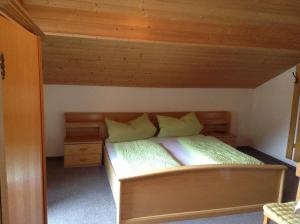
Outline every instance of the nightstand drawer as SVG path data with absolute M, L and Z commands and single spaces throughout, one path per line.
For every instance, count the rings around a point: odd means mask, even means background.
M 100 154 L 102 150 L 102 144 L 66 144 L 64 145 L 65 155 L 71 155 L 82 154 L 80 155 L 87 154 Z
M 74 167 L 79 166 L 77 167 L 84 166 L 88 166 L 99 165 L 101 162 L 101 154 L 97 153 L 99 154 L 87 154 L 69 155 L 65 155 L 64 159 L 64 163 L 65 167 Z

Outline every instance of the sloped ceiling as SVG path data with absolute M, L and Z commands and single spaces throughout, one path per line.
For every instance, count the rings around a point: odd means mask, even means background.
M 123 86 L 176 87 L 221 87 L 254 88 L 300 62 L 300 0 L 249 0 L 245 1 L 231 0 L 105 0 L 23 0 L 23 4 L 33 19 L 47 35 L 43 42 L 44 48 L 43 52 L 45 83 L 54 84 L 105 85 Z

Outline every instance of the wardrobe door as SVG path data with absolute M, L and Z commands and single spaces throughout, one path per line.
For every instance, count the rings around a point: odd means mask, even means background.
M 2 212 L 4 208 L 2 205 L 4 201 L 4 197 L 1 196 L 4 195 L 4 189 L 3 191 L 4 185 L 3 185 L 5 177 L 4 168 L 5 170 L 4 152 L 4 142 L 3 121 L 3 112 L 2 93 L 2 82 L 1 73 L 0 76 L 0 224 L 3 224 L 4 220 L 4 218 L 2 214 Z M 5 182 L 6 184 L 6 181 Z
M 40 54 L 40 43 L 38 38 L 20 26 L 0 16 L 0 52 L 3 52 L 5 63 L 5 77 L 2 83 L 3 113 L 4 144 L 5 168 L 7 187 L 6 191 L 8 216 L 9 224 L 43 224 L 45 215 L 44 208 L 43 157 L 42 105 L 41 92 L 40 65 L 39 66 Z

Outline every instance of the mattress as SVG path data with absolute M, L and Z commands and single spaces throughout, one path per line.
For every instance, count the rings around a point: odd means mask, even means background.
M 154 172 L 160 170 L 177 167 L 182 165 L 161 145 L 152 139 L 148 139 L 146 140 L 140 140 L 128 142 L 114 143 L 110 143 L 106 142 L 106 149 L 113 167 L 116 175 L 120 178 L 123 177 L 127 177 L 135 175 L 140 175 L 145 173 Z
M 212 136 L 196 135 L 194 136 L 180 137 L 176 139 L 182 147 L 185 153 L 189 155 L 194 164 L 230 164 L 259 165 L 264 164 L 255 158 L 245 154 L 216 138 Z
M 106 142 L 106 149 L 115 173 L 118 178 L 152 172 L 168 168 L 175 168 L 181 166 L 203 165 L 214 164 L 263 164 L 262 162 L 254 158 L 239 151 L 216 138 L 210 136 L 196 135 L 197 136 L 162 138 L 151 138 L 151 139 L 120 143 L 112 143 Z

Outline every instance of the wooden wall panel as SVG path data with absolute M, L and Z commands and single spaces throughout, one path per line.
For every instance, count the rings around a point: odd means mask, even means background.
M 39 55 L 39 38 L 18 25 L 0 16 L 0 30 L 6 35 L 0 35 L 0 51 L 4 53 L 5 59 L 6 76 L 3 82 L 3 115 L 4 137 L 4 149 L 1 156 L 5 155 L 5 171 L 7 183 L 7 207 L 9 223 L 14 224 L 43 224 L 45 220 L 44 199 L 43 168 L 43 146 L 42 115 L 43 105 L 41 105 L 41 95 Z
M 255 87 L 277 75 L 300 61 L 300 52 L 289 50 L 250 48 L 244 48 L 191 44 L 173 44 L 146 42 L 111 40 L 68 37 L 47 36 L 44 42 L 44 59 L 45 83 L 52 84 L 71 84 L 127 86 L 172 87 L 230 87 L 251 88 Z

